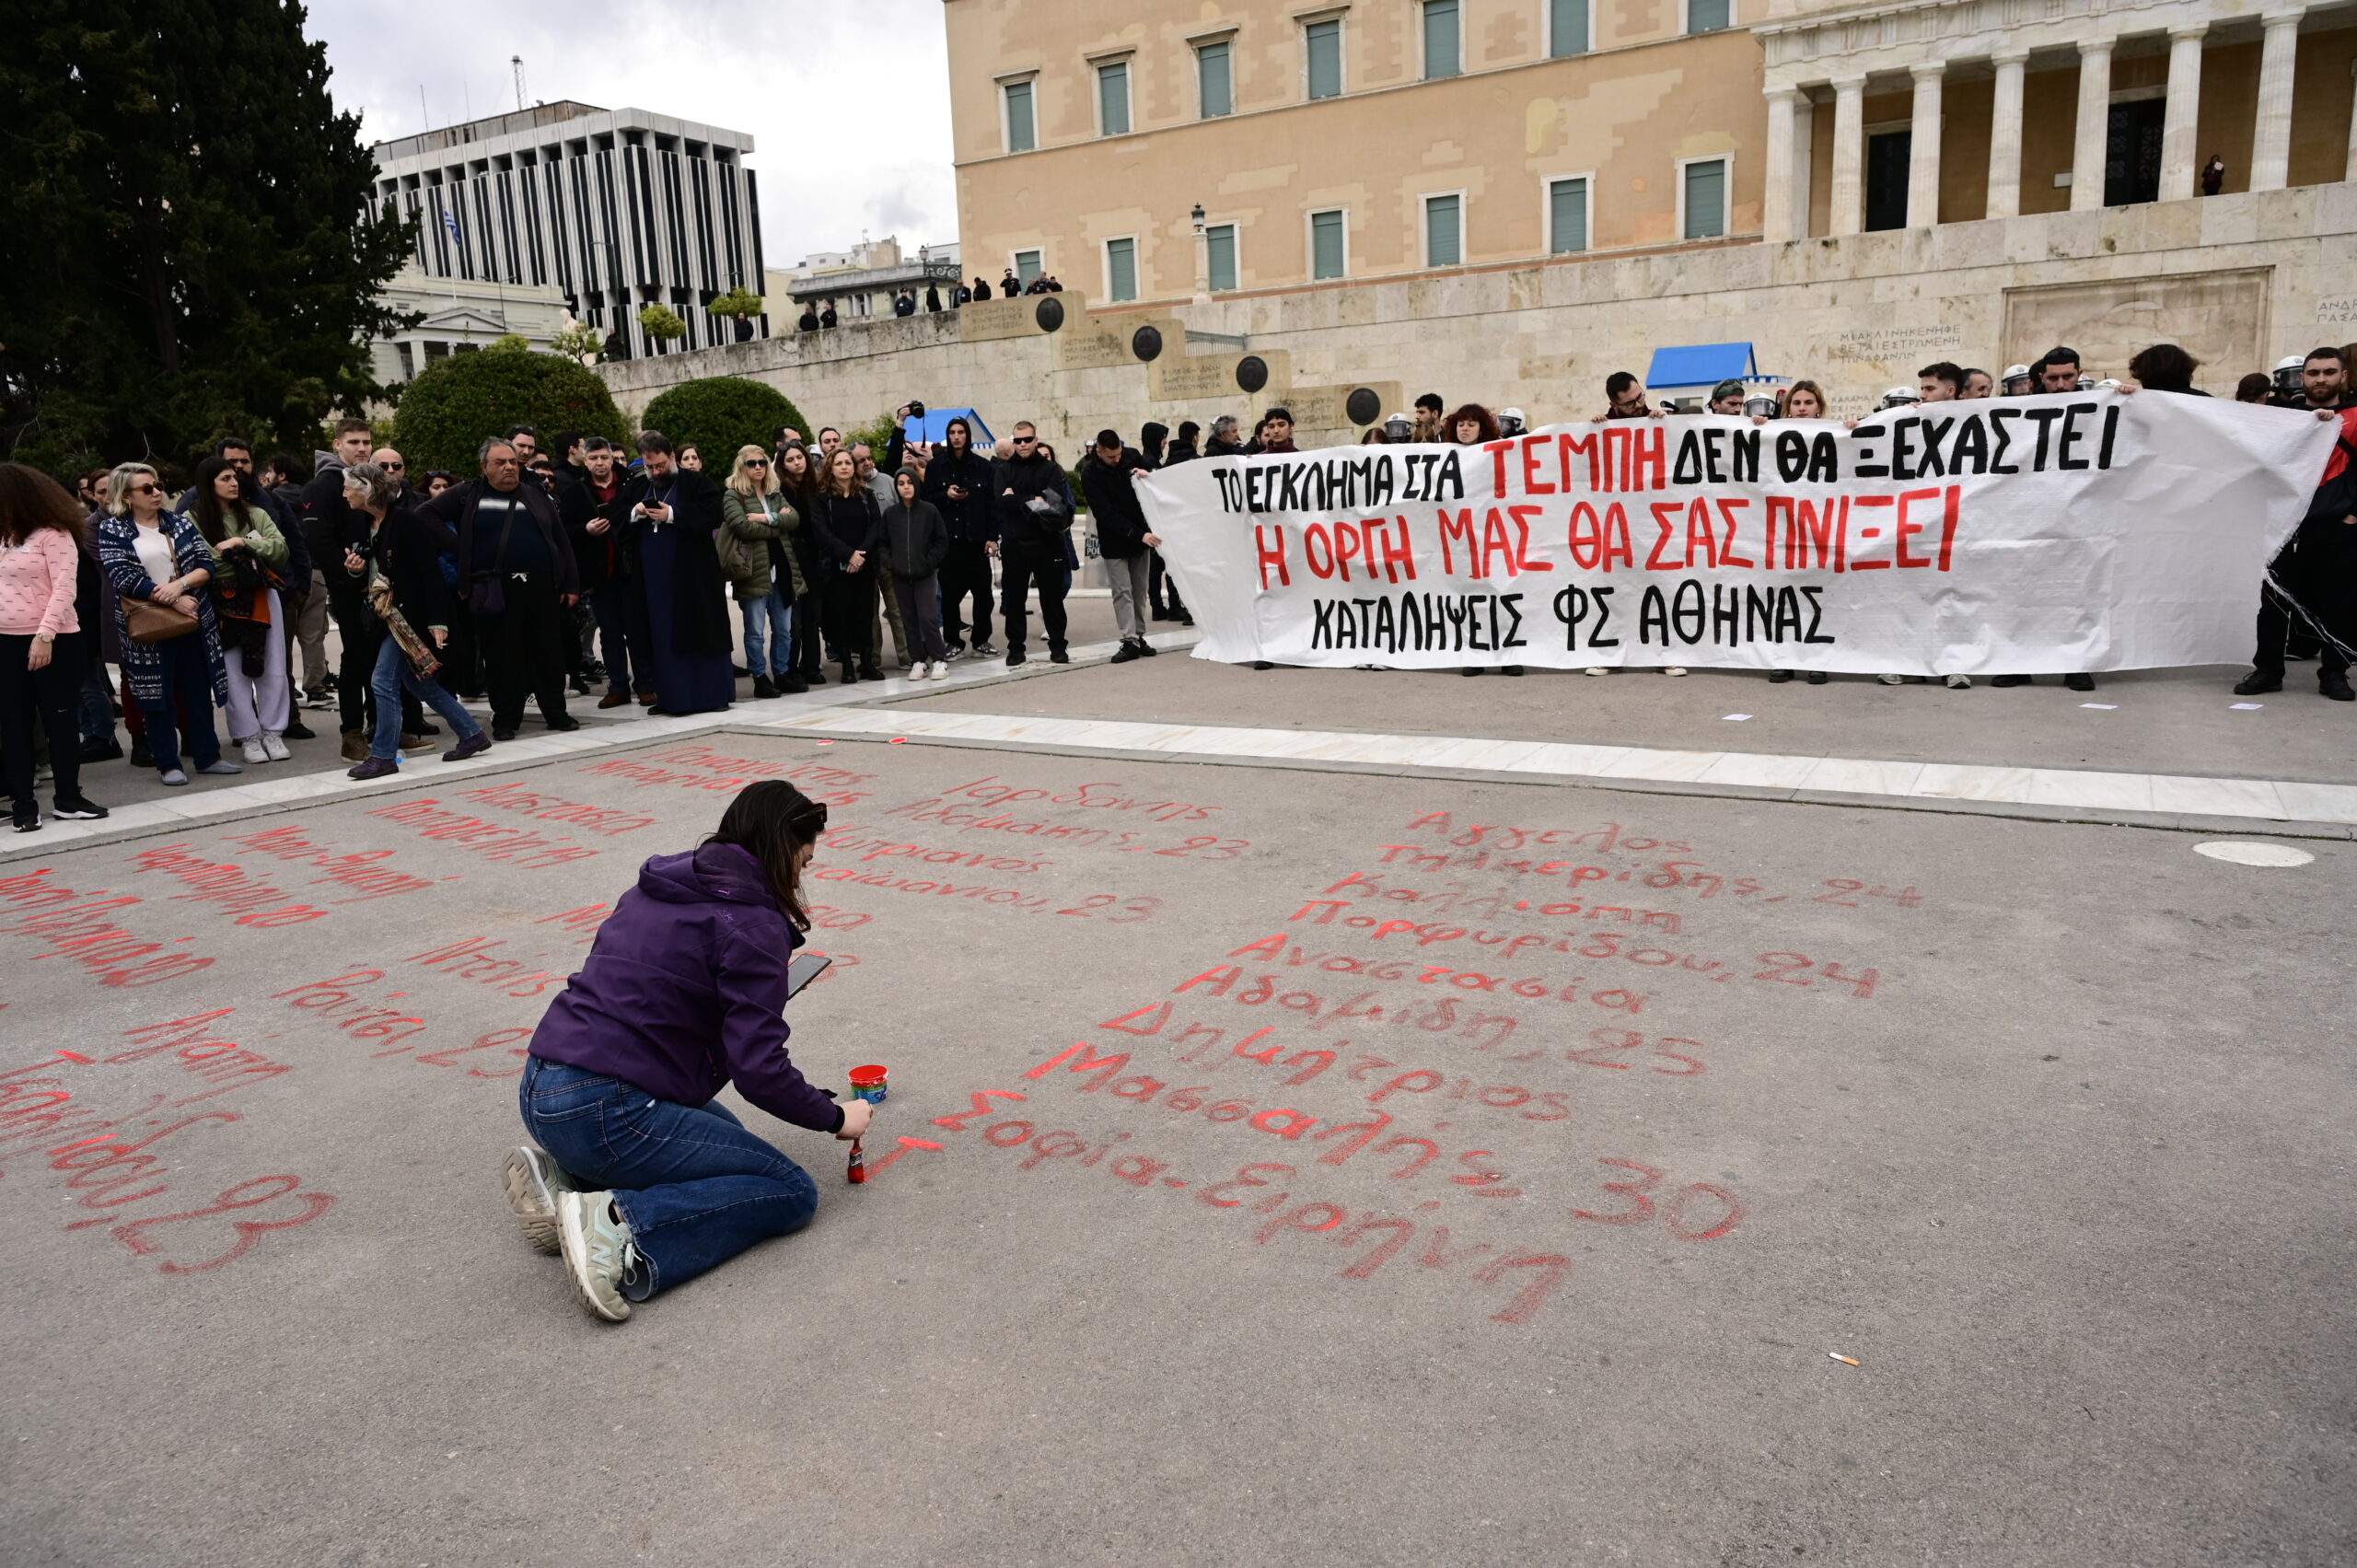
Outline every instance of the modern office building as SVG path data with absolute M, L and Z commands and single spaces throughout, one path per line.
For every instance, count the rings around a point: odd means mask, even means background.
M 734 287 L 761 295 L 765 281 L 750 135 L 633 109 L 608 110 L 563 100 L 376 145 L 379 200 L 419 221 L 416 262 L 428 278 L 556 288 L 577 319 L 609 331 L 609 357 L 686 351 L 768 335 L 767 316 L 742 320 L 710 316 L 704 307 Z M 668 344 L 650 340 L 636 319 L 641 309 L 657 303 L 668 306 L 686 323 L 686 336 Z
M 1406 274 L 1845 234 L 2190 197 L 2213 153 L 2225 193 L 2348 179 L 2357 8 L 2286 0 L 1890 0 L 1866 5 L 1757 0 L 1151 0 L 1110 9 L 1075 0 L 946 0 L 961 233 L 970 269 L 1046 269 L 1101 304 L 1157 303 Z

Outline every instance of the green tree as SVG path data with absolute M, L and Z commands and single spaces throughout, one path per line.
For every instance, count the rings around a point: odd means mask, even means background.
M 712 300 L 706 308 L 708 314 L 715 316 L 747 318 L 761 314 L 765 308 L 763 299 L 739 285 Z
M 268 445 L 296 446 L 331 408 L 354 409 L 376 394 L 367 342 L 407 323 L 378 298 L 412 245 L 410 225 L 373 203 L 374 162 L 355 115 L 338 112 L 330 98 L 324 46 L 304 37 L 305 9 L 291 0 L 6 0 L 7 47 L 0 56 L 0 454 L 60 469 L 134 457 L 184 458 L 232 430 Z
M 675 341 L 685 335 L 686 326 L 681 318 L 667 305 L 656 303 L 644 307 L 637 314 L 638 322 L 650 338 L 662 342 Z
M 477 451 L 483 439 L 517 424 L 530 424 L 549 437 L 564 429 L 621 441 L 627 426 L 603 380 L 574 360 L 549 354 L 482 352 L 451 355 L 427 366 L 407 387 L 395 412 L 394 442 L 414 472 L 440 467 L 467 477 L 478 471 Z
M 694 443 L 704 456 L 708 471 L 726 471 L 738 448 L 748 444 L 768 447 L 778 426 L 789 425 L 801 432 L 806 441 L 815 440 L 815 433 L 793 401 L 769 385 L 741 377 L 723 377 L 691 380 L 664 391 L 646 405 L 641 427 L 660 431 L 676 443 Z

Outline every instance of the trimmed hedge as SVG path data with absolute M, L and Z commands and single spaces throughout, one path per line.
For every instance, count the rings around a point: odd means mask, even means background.
M 517 424 L 531 424 L 540 434 L 544 450 L 558 431 L 570 430 L 621 441 L 627 426 L 602 378 L 575 360 L 542 353 L 485 351 L 454 354 L 430 365 L 407 386 L 395 411 L 393 436 L 412 474 L 440 468 L 468 479 L 479 472 L 478 450 L 482 440 Z
M 740 447 L 755 444 L 767 449 L 778 426 L 790 424 L 810 441 L 816 434 L 792 401 L 769 385 L 742 377 L 718 377 L 688 381 L 660 393 L 646 406 L 640 427 L 663 433 L 676 447 L 692 443 L 702 451 L 706 473 L 725 478 Z

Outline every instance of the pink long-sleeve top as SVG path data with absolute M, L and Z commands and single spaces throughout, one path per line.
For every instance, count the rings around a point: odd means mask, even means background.
M 0 635 L 66 634 L 79 631 L 75 604 L 79 552 L 72 537 L 61 529 L 44 528 L 34 530 L 21 545 L 11 548 L 0 543 Z

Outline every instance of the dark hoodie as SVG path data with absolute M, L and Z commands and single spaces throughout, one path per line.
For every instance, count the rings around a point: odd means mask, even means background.
M 829 1133 L 842 1127 L 842 1110 L 803 1077 L 787 1055 L 788 1028 L 783 1019 L 789 955 L 802 941 L 750 854 L 733 845 L 706 845 L 691 852 L 655 857 L 642 865 L 639 880 L 600 927 L 588 959 L 550 1006 L 532 1038 L 531 1054 L 618 1079 L 663 1100 L 701 1107 L 731 1081 L 749 1102 L 784 1121 Z

